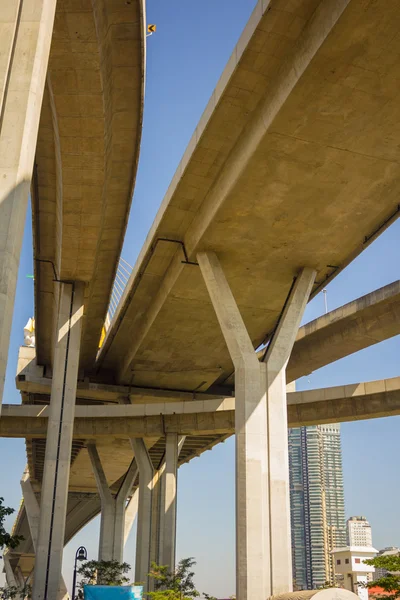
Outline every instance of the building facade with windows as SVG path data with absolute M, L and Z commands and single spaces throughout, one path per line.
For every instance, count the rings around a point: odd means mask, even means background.
M 348 546 L 368 547 L 372 547 L 372 530 L 370 524 L 364 516 L 352 516 L 347 521 L 347 542 Z
M 316 589 L 327 582 L 334 583 L 335 579 L 332 549 L 346 545 L 346 525 L 345 521 L 340 429 L 340 424 L 332 424 L 289 429 L 290 496 L 291 506 L 292 552 L 294 589 Z

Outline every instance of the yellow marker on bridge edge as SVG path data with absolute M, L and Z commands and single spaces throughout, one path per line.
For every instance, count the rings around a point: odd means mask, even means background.
M 147 27 L 147 32 L 150 34 L 156 32 L 156 24 L 148 24 Z

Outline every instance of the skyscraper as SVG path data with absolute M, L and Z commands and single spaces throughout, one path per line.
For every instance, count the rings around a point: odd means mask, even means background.
M 341 453 L 340 424 L 296 428 L 289 430 L 290 499 L 291 503 L 292 549 L 293 573 L 295 589 L 316 589 L 327 581 L 334 583 L 334 570 L 331 550 L 335 547 L 340 547 L 346 545 L 346 530 L 344 508 L 343 479 Z
M 353 546 L 362 547 L 360 546 L 368 547 L 372 547 L 372 531 L 370 525 L 365 516 L 352 516 L 347 521 L 347 543 L 349 546 Z

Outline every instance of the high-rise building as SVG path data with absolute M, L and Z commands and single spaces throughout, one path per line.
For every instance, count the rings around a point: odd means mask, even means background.
M 365 516 L 352 516 L 347 521 L 347 542 L 348 546 L 367 547 L 372 547 L 372 531 L 370 525 Z
M 289 429 L 290 498 L 291 506 L 292 550 L 294 589 L 314 589 L 323 585 L 328 581 L 333 584 L 335 580 L 332 549 L 346 545 L 346 537 L 340 431 L 340 424 L 331 424 Z

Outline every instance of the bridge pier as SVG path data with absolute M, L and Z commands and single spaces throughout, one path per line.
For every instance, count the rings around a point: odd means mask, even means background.
M 123 562 L 123 552 L 125 537 L 125 508 L 127 499 L 137 475 L 138 470 L 134 459 L 126 473 L 120 488 L 115 496 L 110 491 L 97 449 L 96 444 L 88 444 L 88 451 L 91 461 L 101 501 L 101 518 L 99 548 L 98 559 L 106 561 L 115 560 L 119 562 Z
M 152 518 L 152 510 L 154 486 L 154 468 L 143 439 L 137 438 L 132 438 L 131 442 L 135 457 L 139 470 L 139 490 L 138 513 L 135 574 L 135 581 L 143 583 L 146 592 L 148 590 L 149 582 L 148 574 L 151 561 Z
M 2 399 L 7 360 L 16 286 L 28 199 L 30 188 L 39 122 L 53 27 L 56 0 L 39 0 L 22 3 L 17 0 L 8 0 L 0 4 L 0 274 L 1 278 L 0 297 L 0 407 Z
M 64 541 L 71 454 L 75 407 L 83 311 L 84 287 L 83 283 L 61 283 L 57 329 L 57 337 L 55 347 L 49 416 L 41 497 L 38 541 L 36 550 L 35 571 L 33 587 L 33 600 L 53 600 L 57 595 L 61 578 L 61 572 Z
M 235 368 L 235 393 L 236 397 L 235 420 L 236 442 L 236 523 L 237 597 L 241 600 L 264 600 L 268 597 L 292 590 L 292 580 L 287 429 L 285 371 L 286 366 L 315 277 L 315 271 L 305 268 L 296 279 L 283 311 L 275 333 L 269 345 L 265 362 L 260 363 L 218 258 L 214 252 L 202 252 L 197 254 L 197 259 L 219 323 Z
M 166 441 L 165 454 L 159 468 L 155 470 L 143 440 L 132 438 L 131 442 L 139 468 L 139 497 L 135 581 L 145 582 L 147 589 L 151 589 L 153 582 L 146 577 L 150 570 L 152 561 L 162 565 L 167 565 L 172 571 L 175 567 L 176 543 L 176 515 L 178 458 L 186 437 L 173 433 L 166 433 Z
M 36 552 L 40 517 L 40 511 L 39 504 L 34 493 L 28 472 L 25 470 L 21 483 L 21 488 L 23 496 L 24 504 L 29 526 L 34 551 Z M 57 598 L 57 600 L 65 600 L 69 597 L 63 577 L 61 576 Z
M 132 529 L 134 522 L 137 517 L 138 510 L 139 490 L 135 489 L 126 507 L 125 512 L 124 538 L 124 546 L 126 545 L 127 541 Z

